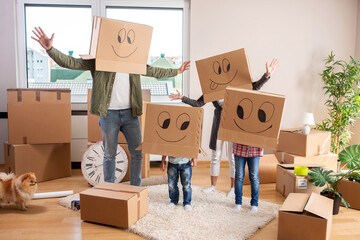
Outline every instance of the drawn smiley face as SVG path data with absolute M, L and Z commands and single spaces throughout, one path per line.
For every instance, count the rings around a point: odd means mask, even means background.
M 223 58 L 221 62 L 217 61 L 214 61 L 213 64 L 212 68 L 215 75 L 211 76 L 209 80 L 210 80 L 210 84 L 209 86 L 211 90 L 213 90 L 217 89 L 219 85 L 227 85 L 233 81 L 237 75 L 239 71 L 233 68 L 228 58 Z
M 118 32 L 116 41 L 118 46 L 114 46 L 113 43 L 111 46 L 116 56 L 120 58 L 127 58 L 134 54 L 136 52 L 137 48 L 134 44 L 134 43 L 136 39 L 135 32 L 133 29 L 129 29 L 128 32 L 125 28 L 121 28 Z M 122 54 L 119 53 L 119 48 L 127 50 L 127 52 Z
M 233 119 L 235 125 L 241 130 L 248 133 L 261 134 L 266 132 L 273 128 L 272 118 L 273 118 L 275 110 L 275 105 L 269 101 L 265 101 L 258 104 L 254 104 L 254 102 L 249 98 L 242 98 L 239 102 L 236 108 L 236 118 Z M 252 122 L 254 124 L 248 124 Z
M 171 114 L 167 111 L 163 111 L 158 115 L 157 122 L 159 127 L 160 127 L 156 132 L 160 139 L 166 142 L 173 143 L 181 142 L 183 140 L 187 137 L 186 132 L 190 125 L 190 115 L 186 113 L 182 113 L 177 116 L 171 116 Z M 172 135 L 166 134 L 166 130 L 169 130 L 172 129 Z

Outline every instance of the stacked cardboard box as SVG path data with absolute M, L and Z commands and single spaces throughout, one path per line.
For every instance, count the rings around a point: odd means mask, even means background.
M 35 173 L 37 177 L 37 181 L 40 182 L 57 178 L 66 177 L 71 175 L 71 157 L 70 153 L 71 133 L 71 94 L 69 89 L 7 89 L 8 119 L 8 136 L 9 142 L 4 144 L 5 166 L 7 172 L 12 172 L 18 175 L 31 171 Z
M 81 211 L 81 220 L 103 224 L 124 228 L 128 228 L 138 220 L 147 214 L 148 210 L 148 191 L 146 187 L 141 187 L 103 182 L 90 189 L 88 189 L 80 193 Z
M 279 163 L 277 170 L 277 184 L 276 188 L 282 195 L 286 196 L 292 192 L 306 192 L 310 193 L 313 191 L 320 193 L 321 189 L 315 188 L 312 184 L 308 182 L 307 177 L 295 176 L 293 169 L 295 165 L 314 167 L 322 167 L 337 172 L 337 162 L 338 156 L 330 152 L 331 137 L 331 133 L 329 132 L 312 129 L 308 135 L 302 133 L 301 129 L 296 129 L 280 130 L 279 141 L 275 155 L 277 158 Z
M 91 89 L 89 89 L 88 92 L 88 131 L 88 146 L 99 141 L 102 141 L 101 129 L 99 125 L 99 116 L 94 115 L 90 113 Z M 139 117 L 142 134 L 144 136 L 144 132 L 145 116 L 147 103 L 151 102 L 150 90 L 142 90 L 143 102 L 143 115 Z M 127 174 L 125 176 L 122 181 L 130 181 L 130 155 L 125 137 L 122 132 L 119 132 L 118 141 L 119 145 L 126 151 L 127 155 L 129 161 Z M 143 153 L 142 170 L 142 178 L 146 178 L 150 177 L 150 155 Z

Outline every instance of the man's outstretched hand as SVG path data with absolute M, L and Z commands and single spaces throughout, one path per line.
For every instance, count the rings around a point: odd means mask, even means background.
M 48 38 L 44 32 L 41 27 L 35 27 L 32 31 L 37 38 L 31 36 L 31 38 L 38 42 L 45 50 L 50 50 L 52 47 L 52 45 L 54 37 L 54 32 L 49 40 L 49 38 Z
M 185 71 L 189 69 L 190 65 L 190 61 L 185 61 L 180 67 L 178 70 L 178 74 L 181 74 Z

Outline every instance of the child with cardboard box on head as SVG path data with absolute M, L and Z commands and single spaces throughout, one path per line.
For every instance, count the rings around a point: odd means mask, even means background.
M 257 82 L 251 82 L 251 78 L 249 66 L 248 66 L 246 53 L 244 49 L 238 50 L 219 55 L 202 60 L 196 62 L 200 80 L 204 94 L 197 100 L 191 99 L 182 95 L 178 90 L 176 94 L 171 93 L 169 97 L 172 100 L 180 99 L 181 101 L 194 107 L 200 107 L 205 106 L 204 95 L 208 95 L 208 99 L 211 99 L 218 94 L 224 94 L 224 89 L 228 86 L 234 85 L 256 90 L 260 89 L 268 80 L 271 74 L 278 66 L 278 59 L 273 59 L 270 65 L 266 64 L 266 72 Z M 211 161 L 210 168 L 211 186 L 202 191 L 207 193 L 215 190 L 220 170 L 220 164 L 223 147 L 225 141 L 218 139 L 218 135 L 224 99 L 213 101 L 212 102 L 215 107 L 210 139 L 209 146 L 211 150 Z M 233 152 L 233 142 L 226 142 L 227 155 L 229 162 L 229 172 L 231 183 L 231 188 L 227 195 L 229 197 L 234 197 L 235 164 L 232 152 Z M 231 81 L 223 85 L 218 79 L 216 84 L 213 79 L 218 78 L 222 76 L 224 79 L 228 78 L 228 74 L 233 72 L 234 75 L 231 75 Z
M 90 113 L 100 116 L 99 122 L 101 129 L 104 149 L 103 172 L 105 182 L 115 182 L 115 160 L 119 130 L 123 133 L 126 139 L 131 157 L 130 174 L 130 185 L 141 186 L 142 151 L 135 149 L 141 144 L 142 138 L 138 116 L 142 115 L 142 97 L 140 75 L 158 78 L 166 78 L 175 76 L 182 73 L 189 68 L 189 61 L 185 62 L 179 69 L 166 69 L 153 67 L 146 64 L 149 52 L 152 31 L 152 27 L 144 25 L 104 18 L 94 17 L 91 45 L 89 55 L 78 58 L 65 55 L 53 47 L 54 33 L 49 39 L 40 27 L 33 30 L 34 38 L 44 48 L 52 59 L 62 67 L 77 70 L 91 71 L 93 82 Z
M 177 157 L 168 156 L 168 164 L 167 169 L 168 181 L 168 185 L 170 202 L 167 206 L 171 208 L 178 204 L 179 198 L 179 193 L 178 182 L 179 176 L 183 189 L 183 203 L 184 209 L 188 211 L 192 210 L 191 203 L 192 191 L 191 184 L 192 170 L 192 166 L 196 166 L 197 160 L 193 158 L 189 158 Z M 166 156 L 162 156 L 160 168 L 163 172 L 166 164 L 165 162 Z

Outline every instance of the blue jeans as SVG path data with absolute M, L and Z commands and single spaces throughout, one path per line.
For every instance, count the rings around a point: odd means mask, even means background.
M 180 177 L 181 183 L 183 187 L 183 205 L 190 205 L 191 203 L 192 192 L 191 183 L 192 171 L 191 162 L 189 161 L 188 163 L 184 164 L 173 164 L 169 162 L 168 163 L 167 172 L 168 178 L 168 182 L 169 196 L 172 203 L 177 204 L 179 200 L 179 194 L 178 183 L 179 175 Z
M 258 206 L 259 188 L 259 173 L 258 175 L 259 161 L 260 157 L 241 157 L 234 155 L 235 161 L 235 203 L 241 205 L 242 203 L 242 199 L 243 181 L 245 173 L 245 165 L 247 161 L 248 166 L 250 183 L 251 185 L 251 206 Z
M 115 159 L 117 148 L 119 130 L 123 133 L 127 142 L 129 151 L 131 156 L 130 165 L 130 185 L 141 186 L 141 176 L 142 154 L 142 150 L 135 150 L 142 142 L 141 130 L 138 117 L 133 118 L 131 108 L 128 109 L 118 110 L 108 110 L 107 117 L 100 117 L 99 122 L 101 129 L 103 140 L 104 152 L 103 169 L 105 182 L 115 182 Z

